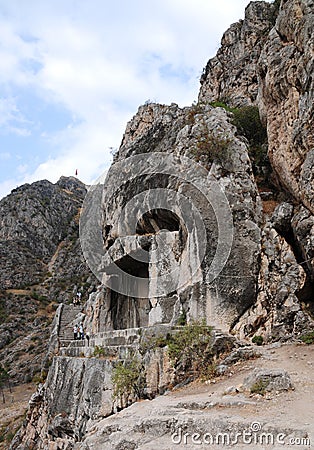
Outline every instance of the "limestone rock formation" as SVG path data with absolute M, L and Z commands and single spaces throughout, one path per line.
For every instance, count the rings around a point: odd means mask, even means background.
M 114 328 L 153 325 L 157 323 L 175 323 L 182 310 L 186 313 L 189 320 L 210 317 L 211 324 L 227 330 L 254 301 L 258 271 L 258 255 L 260 251 L 260 237 L 261 203 L 253 177 L 251 165 L 245 143 L 235 135 L 235 127 L 230 124 L 228 114 L 221 108 L 206 107 L 195 114 L 193 108 L 180 109 L 175 104 L 168 107 L 152 104 L 140 108 L 137 114 L 127 126 L 127 130 L 105 186 L 103 201 L 104 209 L 104 241 L 107 256 L 102 259 L 103 269 L 109 280 L 113 271 L 111 261 L 130 274 L 142 272 L 148 279 L 147 286 L 143 291 L 143 300 L 128 301 L 124 294 L 108 293 L 107 302 Z M 224 259 L 217 249 L 219 236 L 228 220 L 228 212 L 234 223 L 229 229 L 233 241 L 229 258 L 219 277 L 212 277 L 212 264 L 215 257 Z M 196 209 L 202 211 L 204 227 L 204 240 L 200 249 L 199 236 L 188 230 L 190 241 L 186 241 L 184 226 L 190 211 L 182 202 L 182 194 L 191 198 Z M 227 143 L 229 153 L 219 155 L 224 161 L 214 157 L 206 163 L 209 173 L 197 164 L 192 165 L 193 153 L 203 139 L 207 139 L 209 148 L 201 157 L 210 158 L 210 145 L 220 139 Z M 136 263 L 136 256 L 143 249 L 147 250 L 149 261 Z M 126 181 L 118 188 L 121 179 L 130 175 L 140 165 L 140 173 Z M 187 273 L 187 283 L 180 283 L 172 273 Z M 151 281 L 157 272 L 165 281 L 157 286 Z M 224 212 L 219 190 L 223 192 L 228 204 L 228 211 Z M 129 315 L 131 322 L 116 323 L 115 314 L 123 321 L 123 316 Z M 203 193 L 211 188 L 212 206 Z M 163 296 L 160 292 L 169 285 L 169 296 Z M 199 267 L 196 278 L 191 275 L 195 267 Z M 155 248 L 155 256 L 157 263 L 153 265 L 152 254 Z M 142 132 L 131 134 L 135 126 Z M 184 258 L 188 260 L 189 267 L 184 268 Z M 137 225 L 129 219 L 137 216 Z M 127 311 L 120 308 L 120 303 L 126 305 Z M 142 306 L 138 309 L 135 302 L 142 302 Z M 153 196 L 158 188 L 158 200 Z M 123 277 L 119 271 L 121 289 Z M 218 208 L 225 216 L 219 217 Z M 132 314 L 132 308 L 137 308 L 137 313 Z M 225 246 L 229 237 L 225 236 Z M 201 252 L 206 249 L 202 259 Z M 195 186 L 201 187 L 197 192 Z M 240 256 L 246 254 L 245 260 Z M 125 159 L 131 156 L 136 159 Z
M 259 88 L 258 103 L 262 116 L 267 124 L 269 147 L 269 156 L 273 167 L 279 178 L 282 185 L 298 200 L 314 214 L 313 195 L 313 167 L 314 121 L 313 103 L 314 95 L 313 67 L 314 33 L 314 13 L 312 0 L 289 0 L 281 2 L 281 8 L 275 26 L 270 33 L 261 54 L 258 66 L 258 72 Z
M 242 338 L 255 336 L 253 334 L 262 335 L 267 340 L 275 339 L 287 340 L 299 335 L 313 328 L 314 322 L 308 314 L 304 302 L 308 303 L 307 308 L 311 308 L 313 291 L 310 271 L 305 272 L 306 266 L 300 263 L 298 256 L 303 260 L 298 247 L 299 240 L 291 241 L 288 236 L 293 237 L 291 230 L 291 222 L 293 214 L 293 208 L 291 204 L 283 203 L 277 207 L 272 216 L 263 228 L 262 241 L 261 266 L 258 285 L 259 289 L 256 302 L 241 318 L 234 331 Z M 285 240 L 289 239 L 290 243 Z
M 271 4 L 263 2 L 251 2 L 246 9 L 245 19 L 231 26 L 222 39 L 222 44 L 215 58 L 209 60 L 203 75 L 199 101 L 203 103 L 223 100 L 227 105 L 235 107 L 254 103 L 258 105 L 260 114 L 267 127 L 268 143 L 268 154 L 276 179 L 277 188 L 288 191 L 290 196 L 290 202 L 295 204 L 284 226 L 274 223 L 275 217 L 272 217 L 273 227 L 267 222 L 263 235 L 262 250 L 268 237 L 267 249 L 279 258 L 274 270 L 265 270 L 265 255 L 262 251 L 257 303 L 246 312 L 235 328 L 242 335 L 252 336 L 262 325 L 261 333 L 265 334 L 265 322 L 271 320 L 283 329 L 279 334 L 274 332 L 273 326 L 269 326 L 266 335 L 276 337 L 291 336 L 291 330 L 297 333 L 313 325 L 304 312 L 304 308 L 312 311 L 313 299 L 313 176 L 314 172 L 313 147 L 314 132 L 313 125 L 313 37 L 314 33 L 313 2 L 305 0 L 288 0 Z M 279 288 L 278 270 L 281 266 L 280 259 L 287 251 L 291 252 L 295 266 L 301 275 L 298 285 L 292 284 L 296 301 L 284 306 L 290 310 L 288 316 L 270 314 L 270 308 L 273 312 L 277 307 L 276 292 Z M 267 296 L 265 284 L 269 283 L 272 277 L 278 283 Z M 292 328 L 284 331 L 288 319 Z M 295 329 L 290 320 L 295 316 Z M 302 311 L 297 311 L 301 304 L 303 305 Z
M 300 258 L 304 263 L 304 267 L 309 275 L 309 278 L 313 283 L 314 279 L 314 262 L 313 258 L 314 254 L 314 215 L 312 215 L 308 209 L 303 206 L 300 206 L 293 217 L 291 224 L 292 230 L 297 242 L 299 246 Z
M 258 92 L 257 64 L 262 50 L 266 42 L 268 33 L 273 26 L 276 16 L 276 5 L 261 1 L 249 2 L 245 10 L 245 19 L 233 24 L 224 34 L 221 41 L 221 46 L 215 57 L 209 60 L 204 70 L 201 80 L 201 87 L 198 99 L 200 103 L 205 103 L 219 101 L 223 101 L 227 103 L 231 106 L 241 106 L 255 104 Z

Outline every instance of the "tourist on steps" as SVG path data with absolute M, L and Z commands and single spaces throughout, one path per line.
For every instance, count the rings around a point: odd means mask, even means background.
M 90 335 L 88 331 L 87 331 L 85 334 L 86 340 L 87 340 L 87 344 L 89 347 Z
M 84 333 L 83 324 L 81 321 L 79 328 L 79 336 L 82 341 L 84 338 Z
M 81 300 L 82 293 L 81 292 L 77 292 L 76 304 L 80 304 Z
M 78 338 L 78 326 L 76 325 L 74 325 L 73 330 L 74 340 L 77 340 Z

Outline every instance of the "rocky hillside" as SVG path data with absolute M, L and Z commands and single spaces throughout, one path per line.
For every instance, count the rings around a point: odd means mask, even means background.
M 203 73 L 198 103 L 186 108 L 154 104 L 142 105 L 128 125 L 102 191 L 102 201 L 95 209 L 92 195 L 88 207 L 81 212 L 84 254 L 101 275 L 102 285 L 90 295 L 82 312 L 60 305 L 55 316 L 50 343 L 50 355 L 55 354 L 46 381 L 32 397 L 26 421 L 12 444 L 12 449 L 71 449 L 112 448 L 144 448 L 150 423 L 160 433 L 161 416 L 165 417 L 164 427 L 180 422 L 181 406 L 176 405 L 170 417 L 163 411 L 157 413 L 147 406 L 150 419 L 134 424 L 127 413 L 122 414 L 124 430 L 134 433 L 132 442 L 121 435 L 115 419 L 104 419 L 139 398 L 151 398 L 180 383 L 189 381 L 201 374 L 208 379 L 227 370 L 228 363 L 256 357 L 255 349 L 244 344 L 313 340 L 314 319 L 313 112 L 313 44 L 314 28 L 312 0 L 277 0 L 272 4 L 260 1 L 250 3 L 246 8 L 244 20 L 232 26 L 224 35 L 217 56 L 209 61 Z M 58 240 L 47 241 L 43 232 L 43 250 L 27 249 L 36 256 L 29 268 L 36 274 L 38 261 L 52 274 L 58 259 Z M 91 335 L 89 345 L 83 341 L 72 341 L 66 328 L 81 319 Z M 277 418 L 275 402 L 269 416 L 262 420 L 271 421 L 278 432 L 282 424 Z M 268 383 L 261 375 L 256 388 L 263 395 Z M 275 371 L 267 376 L 290 381 L 287 373 Z M 221 429 L 230 428 L 230 422 L 214 422 L 218 417 L 210 415 L 209 423 L 220 423 Z M 298 420 L 294 431 L 307 438 L 308 428 L 299 427 Z M 98 233 L 94 233 L 99 211 L 102 222 Z M 225 359 L 223 353 L 233 347 L 233 353 Z M 56 276 L 46 289 L 55 289 Z M 203 412 L 197 412 L 197 418 L 204 418 Z M 248 398 L 241 397 L 240 402 L 250 402 Z M 161 441 L 161 449 L 170 446 Z M 241 421 L 240 430 L 248 424 Z
M 69 303 L 78 290 L 82 291 L 83 298 L 87 298 L 93 287 L 94 280 L 82 256 L 78 236 L 79 214 L 83 199 L 86 193 L 86 186 L 75 178 L 62 177 L 55 185 L 45 180 L 21 186 L 0 201 L 0 255 L 1 259 L 0 282 L 0 310 L 1 314 L 0 335 L 0 351 L 1 363 L 6 369 L 12 381 L 27 382 L 40 373 L 42 359 L 47 347 L 51 323 L 57 306 L 61 302 Z

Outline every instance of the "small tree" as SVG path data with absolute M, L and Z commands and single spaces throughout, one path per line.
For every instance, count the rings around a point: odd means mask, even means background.
M 234 120 L 233 121 L 237 128 L 239 133 L 245 136 L 248 140 L 251 146 L 259 146 L 264 144 L 267 140 L 267 133 L 266 129 L 262 123 L 260 119 L 259 111 L 256 106 L 244 106 L 246 107 L 237 108 L 233 109 Z
M 214 161 L 218 161 L 219 163 L 224 164 L 230 159 L 230 149 L 231 139 L 227 136 L 223 134 L 215 133 L 209 131 L 205 122 L 203 121 L 201 125 L 197 139 L 196 144 L 191 150 L 191 152 L 197 161 L 205 165 L 207 169 Z
M 140 398 L 143 396 L 143 392 L 145 384 L 145 375 L 144 370 L 140 361 L 135 358 L 130 361 L 119 362 L 113 371 L 112 379 L 113 385 L 113 398 L 123 403 L 124 399 L 127 405 L 130 398 L 133 397 Z

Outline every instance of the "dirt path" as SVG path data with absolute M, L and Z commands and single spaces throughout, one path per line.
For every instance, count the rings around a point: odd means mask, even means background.
M 150 401 L 139 402 L 113 416 L 106 418 L 92 427 L 85 443 L 77 445 L 76 449 L 108 450 L 122 448 L 148 450 L 162 450 L 212 448 L 223 449 L 223 445 L 191 444 L 192 433 L 198 433 L 203 437 L 206 432 L 216 436 L 220 433 L 232 433 L 248 431 L 256 431 L 257 440 L 261 438 L 261 433 L 269 433 L 276 437 L 274 445 L 260 445 L 260 440 L 249 444 L 239 443 L 232 448 L 243 449 L 282 449 L 286 448 L 303 449 L 314 448 L 314 346 L 292 344 L 288 345 L 273 345 L 261 347 L 262 356 L 257 359 L 244 361 L 236 364 L 221 378 L 210 384 L 195 383 Z M 278 393 L 274 392 L 263 396 L 241 392 L 226 395 L 226 391 L 231 387 L 240 387 L 244 379 L 254 368 L 285 369 L 290 375 L 294 386 L 293 390 Z M 173 442 L 173 433 L 179 430 L 190 433 L 185 444 L 184 439 L 179 443 Z M 299 438 L 293 446 L 290 439 Z M 284 436 L 284 444 L 280 440 L 281 432 Z M 179 433 L 174 438 L 179 440 Z

